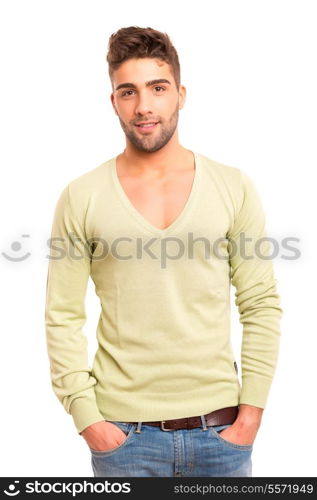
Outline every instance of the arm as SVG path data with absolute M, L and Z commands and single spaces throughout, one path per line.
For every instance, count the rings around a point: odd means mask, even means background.
M 86 346 L 87 340 L 82 329 L 86 320 L 84 303 L 88 281 L 90 274 L 90 254 L 85 243 L 85 235 L 83 225 L 74 214 L 69 185 L 61 193 L 56 206 L 51 235 L 51 247 L 47 278 L 45 316 L 45 323 L 48 354 L 50 363 L 50 371 L 53 390 L 67 412 L 72 415 L 78 434 L 89 425 L 105 420 L 97 407 L 94 390 L 94 386 L 97 381 L 92 375 L 88 363 Z
M 272 260 L 270 256 L 272 252 L 269 241 L 265 239 L 260 245 L 260 239 L 267 237 L 265 226 L 265 216 L 259 196 L 254 184 L 244 172 L 240 171 L 242 196 L 238 211 L 228 234 L 229 244 L 230 279 L 236 289 L 235 298 L 235 303 L 239 311 L 239 320 L 243 326 L 243 337 L 241 351 L 242 385 L 239 402 L 240 406 L 238 416 L 232 427 L 224 430 L 228 436 L 230 432 L 236 432 L 236 441 L 239 435 L 241 440 L 250 443 L 254 438 L 259 427 L 272 382 L 277 362 L 280 337 L 280 320 L 283 311 L 280 306 L 280 298 L 276 290 L 276 280 L 274 276 Z

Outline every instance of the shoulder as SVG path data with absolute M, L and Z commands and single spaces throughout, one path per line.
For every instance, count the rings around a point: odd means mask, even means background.
M 111 189 L 110 180 L 111 166 L 115 156 L 94 168 L 85 172 L 79 176 L 72 179 L 65 185 L 60 194 L 59 203 L 62 207 L 69 207 L 76 216 L 83 217 L 87 211 L 90 204 L 100 195 L 107 196 L 107 189 Z
M 230 198 L 236 209 L 240 206 L 245 195 L 245 190 L 253 184 L 251 179 L 247 173 L 242 169 L 236 166 L 221 162 L 207 156 L 199 153 L 202 168 L 204 175 L 207 175 L 216 185 L 218 191 L 226 198 Z
M 65 187 L 64 190 L 67 194 L 68 199 L 70 203 L 74 208 L 78 206 L 82 208 L 87 208 L 87 207 L 91 201 L 101 194 L 107 197 L 107 189 L 111 189 L 110 182 L 111 166 L 115 158 L 114 157 L 102 163 L 93 169 L 89 170 L 77 177 L 71 179 Z
M 114 158 L 111 158 L 92 169 L 69 181 L 67 187 L 69 191 L 69 196 L 81 196 L 85 197 L 90 195 L 105 187 L 108 183 L 107 178 L 109 177 L 112 161 L 113 163 Z
M 200 153 L 199 154 L 200 159 L 203 167 L 205 171 L 209 174 L 219 178 L 223 180 L 227 184 L 233 187 L 239 187 L 243 181 L 244 175 L 248 175 L 242 169 L 236 166 L 221 162 Z

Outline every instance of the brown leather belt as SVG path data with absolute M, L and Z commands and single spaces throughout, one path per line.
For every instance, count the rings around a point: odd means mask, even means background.
M 162 431 L 166 431 L 182 429 L 191 429 L 199 427 L 202 427 L 203 424 L 200 416 L 195 416 L 191 417 L 187 417 L 169 420 L 158 421 L 142 422 L 143 425 L 148 425 L 161 427 Z M 214 411 L 205 415 L 206 425 L 211 426 L 231 424 L 235 421 L 239 411 L 239 406 L 233 406 L 220 409 Z M 138 422 L 131 422 L 136 424 Z

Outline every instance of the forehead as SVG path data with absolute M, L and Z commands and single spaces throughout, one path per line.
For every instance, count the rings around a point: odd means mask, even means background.
M 165 78 L 172 82 L 173 74 L 172 76 L 170 65 L 164 61 L 156 58 L 132 58 L 122 63 L 118 69 L 114 71 L 113 76 L 114 86 L 115 88 L 120 84 L 127 82 L 133 83 L 137 86 L 141 86 L 145 85 L 145 82 L 151 80 L 158 78 Z

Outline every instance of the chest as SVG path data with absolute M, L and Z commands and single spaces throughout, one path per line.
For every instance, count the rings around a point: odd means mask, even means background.
M 164 229 L 173 223 L 183 211 L 189 198 L 194 180 L 195 170 L 191 168 L 189 169 L 181 169 L 163 178 L 149 179 L 121 175 L 119 178 L 120 183 L 126 197 L 143 218 L 158 229 Z

